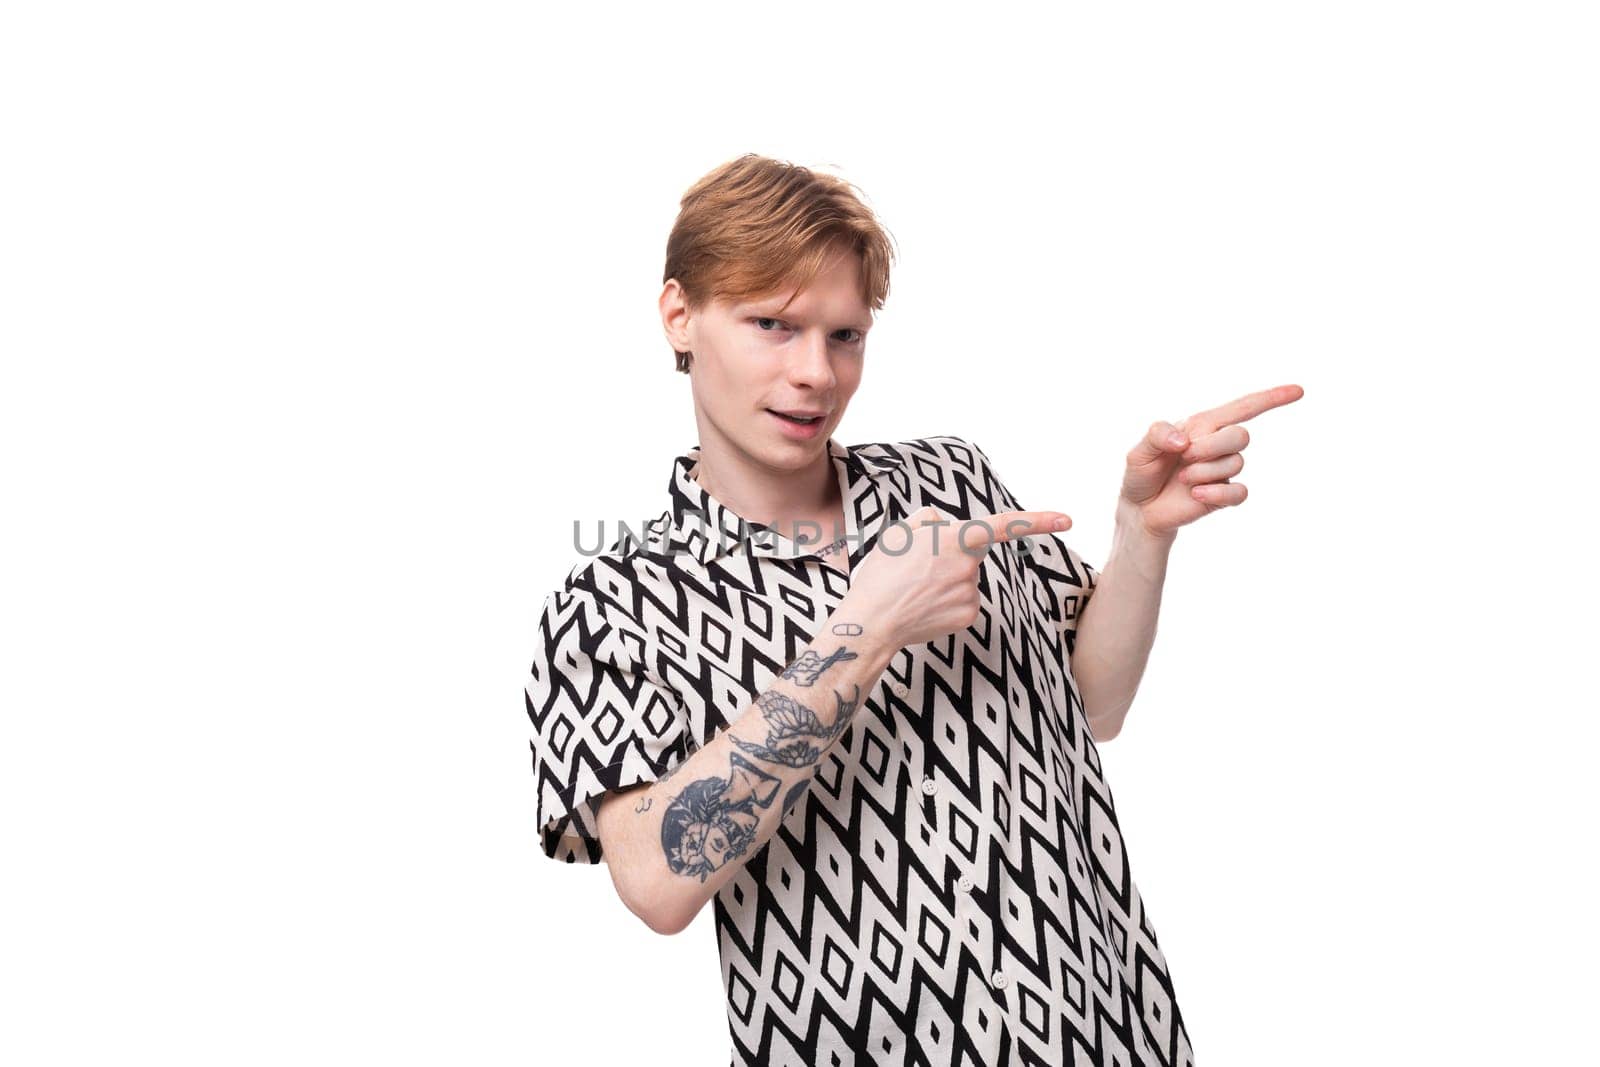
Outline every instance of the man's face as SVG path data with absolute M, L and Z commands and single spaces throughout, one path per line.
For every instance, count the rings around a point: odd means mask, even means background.
M 800 470 L 822 454 L 861 379 L 871 313 L 860 296 L 860 268 L 858 256 L 848 252 L 836 258 L 780 312 L 789 291 L 738 302 L 713 301 L 701 311 L 676 318 L 691 355 L 690 377 L 703 444 L 713 435 L 761 464 L 780 470 Z M 810 426 L 797 423 L 777 413 L 820 415 Z M 674 281 L 663 296 L 663 311 L 669 308 L 677 285 Z M 668 316 L 669 335 L 673 329 L 673 316 Z

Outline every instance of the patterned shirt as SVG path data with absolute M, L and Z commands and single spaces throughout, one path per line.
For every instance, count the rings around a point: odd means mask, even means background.
M 1133 1067 L 1192 1067 L 1191 1049 L 1164 955 L 1137 887 L 1070 664 L 1077 621 L 1098 576 L 1056 533 L 993 544 L 979 569 L 980 616 L 970 628 L 898 652 L 818 767 L 810 789 L 712 899 L 734 1064 L 1117 1064 Z M 545 602 L 526 698 L 542 851 L 567 863 L 601 861 L 594 806 L 601 793 L 659 779 L 738 717 L 807 646 L 849 589 L 849 578 L 801 543 L 735 514 L 694 481 L 699 446 L 674 460 L 666 512 L 575 567 Z M 828 441 L 842 493 L 851 574 L 888 524 L 930 504 L 954 520 L 1022 509 L 975 443 L 943 436 L 847 447 Z

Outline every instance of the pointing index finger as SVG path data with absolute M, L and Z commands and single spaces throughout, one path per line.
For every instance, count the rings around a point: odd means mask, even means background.
M 1304 395 L 1304 391 L 1299 385 L 1289 384 L 1254 392 L 1195 415 L 1188 421 L 1202 432 L 1209 433 L 1220 427 L 1245 421 L 1273 408 L 1298 400 Z
M 1009 511 L 975 518 L 969 521 L 968 530 L 976 524 L 979 531 L 969 537 L 963 530 L 963 541 L 974 547 L 1062 531 L 1070 527 L 1072 519 L 1064 513 L 1053 511 Z

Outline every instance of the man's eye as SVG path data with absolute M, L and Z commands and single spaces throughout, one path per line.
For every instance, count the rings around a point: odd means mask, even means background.
M 836 340 L 846 344 L 861 344 L 864 340 L 864 335 L 862 331 L 852 328 L 846 328 L 836 332 Z M 762 332 L 776 332 L 763 325 L 769 323 L 784 328 L 789 328 L 787 322 L 771 317 L 755 317 L 751 321 L 755 323 Z M 854 337 L 837 336 L 851 333 Z

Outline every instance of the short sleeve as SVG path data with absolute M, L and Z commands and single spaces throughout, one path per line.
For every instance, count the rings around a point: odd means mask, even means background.
M 538 625 L 535 654 L 525 689 L 525 703 L 532 726 L 532 764 L 537 794 L 537 823 L 544 854 L 566 862 L 598 863 L 603 859 L 594 805 L 603 793 L 656 779 L 687 756 L 687 725 L 682 702 L 656 671 L 657 653 L 654 643 L 623 607 L 598 593 L 587 569 L 575 568 L 564 587 L 547 595 Z
M 1051 624 L 1066 643 L 1066 651 L 1069 658 L 1074 649 L 1077 623 L 1097 584 L 1098 571 L 1081 557 L 1060 534 L 1052 533 L 1026 538 L 1027 548 L 1022 554 L 1025 563 L 1039 579 L 1044 595 L 1044 610 Z M 968 442 L 981 462 L 998 510 L 1029 510 L 1016 499 L 996 472 L 986 453 L 974 442 Z

